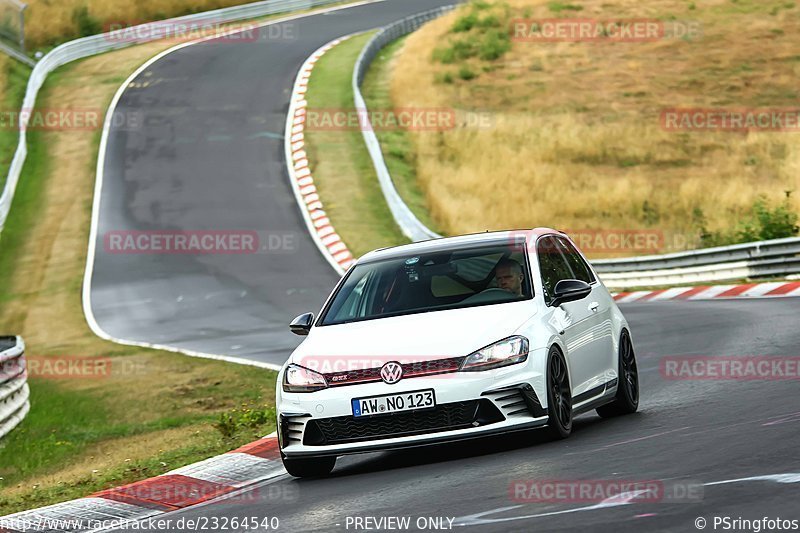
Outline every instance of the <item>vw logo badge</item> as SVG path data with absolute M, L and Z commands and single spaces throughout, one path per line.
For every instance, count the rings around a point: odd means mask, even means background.
M 383 381 L 388 384 L 394 384 L 398 382 L 402 379 L 403 373 L 402 367 L 399 363 L 395 362 L 389 362 L 384 365 L 381 369 L 380 374 Z

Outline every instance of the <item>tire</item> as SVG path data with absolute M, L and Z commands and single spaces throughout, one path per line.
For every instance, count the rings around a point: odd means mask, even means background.
M 618 371 L 619 379 L 617 391 L 614 401 L 606 405 L 599 407 L 596 411 L 598 415 L 604 418 L 609 418 L 633 413 L 638 410 L 639 400 L 639 391 L 638 370 L 636 362 L 634 349 L 628 332 L 624 329 L 620 337 Z
M 565 360 L 558 348 L 552 347 L 548 356 L 547 373 L 547 384 L 548 418 L 547 427 L 551 436 L 555 439 L 564 439 L 570 436 L 572 429 L 572 399 L 568 371 Z
M 286 457 L 282 455 L 283 464 L 288 473 L 294 477 L 303 478 L 311 478 L 327 476 L 333 470 L 336 460 L 335 456 L 293 458 Z

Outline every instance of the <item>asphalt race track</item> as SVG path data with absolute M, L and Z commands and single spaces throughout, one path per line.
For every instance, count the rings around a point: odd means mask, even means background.
M 656 531 L 695 531 L 695 519 L 704 517 L 711 532 L 713 516 L 800 519 L 800 454 L 796 446 L 800 435 L 800 400 L 796 381 L 679 381 L 663 379 L 658 365 L 662 357 L 680 355 L 745 355 L 796 356 L 800 335 L 797 325 L 800 301 L 794 298 L 728 301 L 642 303 L 622 307 L 631 324 L 639 364 L 642 395 L 639 414 L 605 421 L 593 413 L 577 418 L 572 436 L 566 441 L 550 442 L 542 430 L 413 450 L 341 457 L 330 479 L 298 480 L 285 476 L 235 498 L 162 516 L 169 519 L 279 517 L 281 531 L 354 531 L 355 517 L 410 516 L 413 531 L 418 517 L 449 517 L 465 531 Z M 702 485 L 689 502 L 670 503 L 654 501 L 596 508 L 597 502 L 517 503 L 510 498 L 509 488 L 515 480 L 623 480 Z M 791 474 L 780 478 L 762 477 Z
M 287 330 L 290 319 L 306 311 L 317 312 L 338 278 L 309 237 L 291 190 L 285 164 L 283 137 L 291 87 L 301 65 L 317 48 L 342 35 L 374 28 L 453 1 L 395 0 L 366 5 L 294 20 L 260 32 L 258 39 L 226 39 L 189 46 L 169 54 L 141 73 L 122 95 L 115 114 L 123 119 L 110 131 L 105 162 L 91 290 L 91 308 L 100 327 L 114 338 L 282 364 L 300 340 Z M 181 254 L 119 253 L 107 236 L 143 232 L 257 232 L 262 250 L 255 254 Z
M 218 520 L 216 530 L 244 530 L 224 526 L 224 520 L 278 517 L 281 531 L 359 531 L 355 518 L 410 517 L 410 530 L 417 530 L 417 518 L 442 519 L 442 526 L 478 531 L 697 531 L 696 520 L 702 517 L 712 532 L 714 517 L 800 519 L 800 399 L 796 380 L 669 380 L 659 371 L 662 357 L 683 355 L 716 357 L 754 355 L 798 357 L 800 299 L 770 299 L 646 303 L 621 306 L 631 324 L 639 364 L 642 400 L 639 414 L 606 421 L 591 413 L 577 419 L 571 439 L 554 443 L 540 430 L 447 445 L 340 458 L 331 478 L 298 481 L 285 475 L 234 497 L 163 516 L 174 520 L 203 517 Z M 145 127 L 137 130 L 116 129 L 109 138 L 91 300 L 94 315 L 104 330 L 116 337 L 281 364 L 297 341 L 286 329 L 287 320 L 303 311 L 317 310 L 337 277 L 307 236 L 287 179 L 281 140 L 291 84 L 302 61 L 319 46 L 338 36 L 374 27 L 447 2 L 394 0 L 293 21 L 296 39 L 263 43 L 210 42 L 184 48 L 155 63 L 124 93 L 118 110 L 143 113 Z M 102 237 L 109 231 L 212 230 L 252 230 L 291 237 L 291 248 L 252 255 L 154 255 L 106 253 Z M 532 480 L 656 481 L 670 487 L 693 487 L 684 501 L 522 502 L 513 499 L 513 483 Z

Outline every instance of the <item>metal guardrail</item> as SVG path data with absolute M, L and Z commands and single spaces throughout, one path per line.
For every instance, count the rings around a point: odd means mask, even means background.
M 608 287 L 621 288 L 714 282 L 769 277 L 784 277 L 800 273 L 800 238 L 787 238 L 773 240 L 704 249 L 687 252 L 617 259 L 591 261 L 605 283 Z
M 0 40 L 0 52 L 5 54 L 21 62 L 26 64 L 31 67 L 34 67 L 36 63 L 34 60 L 27 56 L 23 53 L 15 49 L 4 42 Z
M 0 438 L 6 435 L 22 421 L 27 414 L 30 408 L 25 357 L 24 352 L 25 346 L 21 337 L 0 337 Z
M 408 238 L 415 242 L 442 237 L 428 228 L 416 217 L 400 196 L 395 186 L 385 162 L 378 139 L 369 121 L 366 103 L 360 90 L 365 74 L 379 51 L 391 42 L 418 29 L 421 25 L 450 11 L 456 7 L 451 5 L 438 8 L 408 17 L 380 29 L 363 49 L 355 65 L 352 82 L 354 95 L 355 107 L 365 118 L 364 127 L 361 128 L 364 139 L 374 165 L 382 191 L 396 223 Z
M 48 74 L 67 63 L 94 55 L 163 38 L 165 33 L 154 30 L 181 23 L 202 22 L 226 23 L 251 19 L 263 16 L 307 9 L 334 3 L 341 0 L 263 0 L 263 1 L 173 18 L 166 21 L 147 23 L 125 29 L 126 35 L 136 35 L 136 39 L 119 38 L 112 32 L 82 38 L 65 43 L 55 48 L 38 62 L 31 73 L 22 107 L 22 111 L 34 109 L 38 93 Z M 20 136 L 18 144 L 0 200 L 0 232 L 2 232 L 27 155 L 26 132 L 26 123 L 20 126 Z

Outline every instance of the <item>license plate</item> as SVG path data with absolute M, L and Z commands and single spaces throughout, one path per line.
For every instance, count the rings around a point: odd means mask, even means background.
M 436 406 L 434 390 L 423 390 L 359 399 L 352 399 L 352 410 L 355 417 L 385 414 L 407 411 L 432 408 Z

